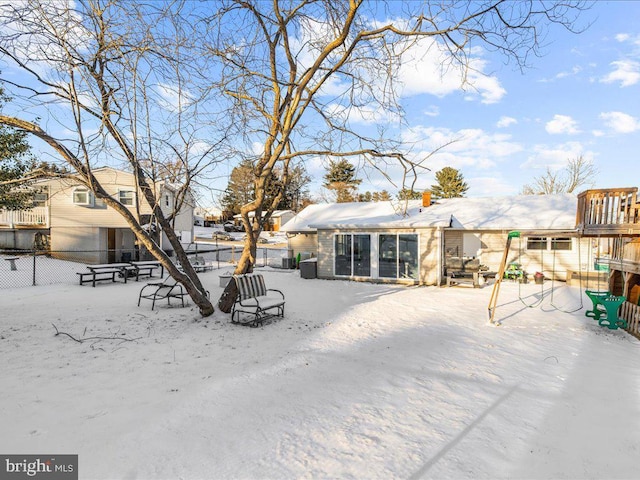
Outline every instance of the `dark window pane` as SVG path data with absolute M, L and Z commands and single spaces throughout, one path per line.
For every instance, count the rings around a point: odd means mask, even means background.
M 551 250 L 572 250 L 572 242 L 571 238 L 555 238 L 551 240 Z
M 545 237 L 528 237 L 527 242 L 527 249 L 530 250 L 546 250 L 547 246 L 547 238 Z
M 395 235 L 380 234 L 379 239 L 379 277 L 384 278 L 397 278 L 397 236 Z
M 415 234 L 401 234 L 399 237 L 399 272 L 400 278 L 418 279 L 419 270 L 418 263 L 418 236 Z
M 371 275 L 370 269 L 371 247 L 370 235 L 354 235 L 353 245 L 354 273 L 355 276 L 365 276 L 367 277 Z
M 351 275 L 351 259 L 352 255 L 351 248 L 351 235 L 340 234 L 335 236 L 335 274 L 349 276 Z

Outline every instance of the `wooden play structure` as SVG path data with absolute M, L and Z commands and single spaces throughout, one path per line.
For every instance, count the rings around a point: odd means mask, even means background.
M 578 195 L 578 200 L 575 231 L 563 233 L 563 235 L 592 239 L 593 244 L 597 246 L 594 267 L 599 275 L 603 272 L 608 272 L 606 282 L 597 289 L 588 289 L 584 291 L 592 303 L 592 308 L 586 311 L 585 315 L 598 321 L 599 325 L 612 329 L 622 328 L 640 339 L 640 205 L 637 186 L 632 188 L 596 189 L 585 191 Z M 494 323 L 499 290 L 508 268 L 509 253 L 513 239 L 525 235 L 541 235 L 545 232 L 509 232 L 502 261 L 491 296 L 488 308 L 490 321 Z M 606 252 L 602 253 L 600 246 L 605 239 L 607 244 Z M 584 272 L 579 272 L 581 279 Z

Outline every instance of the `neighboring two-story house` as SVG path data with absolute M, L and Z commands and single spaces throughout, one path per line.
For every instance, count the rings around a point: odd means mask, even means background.
M 90 263 L 105 263 L 137 258 L 139 253 L 135 236 L 122 216 L 96 197 L 88 188 L 70 179 L 53 178 L 40 181 L 38 185 L 39 191 L 31 210 L 13 212 L 0 210 L 0 248 L 19 249 L 31 249 L 36 244 L 47 244 L 52 256 Z M 107 191 L 114 196 L 149 228 L 153 228 L 151 222 L 151 208 L 137 190 L 133 174 L 109 167 L 94 170 L 94 175 Z M 174 229 L 184 243 L 189 244 L 193 238 L 193 218 L 194 202 L 190 197 L 182 206 L 174 222 Z M 156 187 L 162 210 L 167 214 L 174 210 L 177 188 L 168 182 L 157 182 Z M 172 248 L 163 233 L 160 238 L 160 245 L 168 251 Z

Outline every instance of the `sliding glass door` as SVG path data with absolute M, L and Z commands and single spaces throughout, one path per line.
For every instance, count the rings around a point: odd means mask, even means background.
M 335 275 L 344 276 L 350 276 L 367 277 L 371 276 L 371 236 L 368 234 L 336 234 L 334 248 L 335 256 Z
M 418 279 L 419 272 L 418 253 L 418 236 L 415 234 L 381 234 L 379 237 L 378 246 L 379 278 L 385 278 Z

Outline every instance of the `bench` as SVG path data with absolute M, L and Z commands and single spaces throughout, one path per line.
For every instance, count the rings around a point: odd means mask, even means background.
M 196 256 L 192 259 L 190 259 L 190 263 L 191 263 L 195 271 L 199 273 L 202 272 L 213 269 L 213 264 L 205 261 L 204 257 L 200 256 Z
M 626 301 L 626 297 L 613 295 L 607 291 L 597 291 L 585 290 L 586 295 L 591 299 L 593 306 L 592 310 L 586 310 L 585 316 L 596 319 L 600 326 L 605 326 L 610 329 L 627 328 L 628 325 L 625 319 L 620 319 L 617 314 L 620 306 Z
M 182 285 L 178 284 L 177 280 L 170 276 L 169 275 L 166 279 L 160 282 L 151 282 L 142 287 L 139 294 L 138 306 L 139 307 L 142 299 L 147 299 L 152 300 L 152 311 L 157 300 L 167 299 L 169 307 L 171 298 L 180 299 L 183 308 L 185 306 L 184 297 L 187 295 L 183 289 Z
M 238 292 L 232 308 L 232 323 L 254 326 L 262 325 L 265 319 L 284 316 L 285 297 L 281 291 L 276 289 L 267 289 L 262 275 L 258 274 L 242 274 L 233 276 Z M 243 313 L 247 318 L 242 318 Z
M 20 258 L 18 257 L 9 257 L 4 259 L 4 260 L 10 262 L 10 270 L 15 271 L 17 270 L 17 267 L 15 262 Z
M 585 293 L 592 302 L 592 309 L 585 311 L 585 316 L 599 320 L 601 315 L 606 313 L 604 306 L 600 303 L 600 299 L 612 295 L 607 291 L 599 291 L 585 290 Z
M 139 281 L 140 276 L 145 276 L 152 277 L 154 271 L 160 267 L 156 265 L 133 265 L 134 270 L 133 271 L 137 281 Z
M 79 275 L 79 284 L 82 285 L 86 283 L 91 283 L 94 288 L 96 286 L 96 282 L 108 280 L 116 283 L 116 275 L 121 275 L 122 271 L 120 268 L 103 268 L 101 269 L 97 269 L 87 272 L 77 272 L 77 275 Z M 126 276 L 125 281 L 126 283 Z
M 453 271 L 448 273 L 446 279 L 446 283 L 447 287 L 449 287 L 461 284 L 472 284 L 475 289 L 480 286 L 480 272 L 465 272 Z

